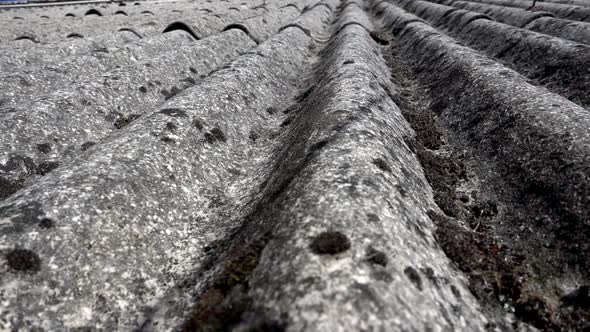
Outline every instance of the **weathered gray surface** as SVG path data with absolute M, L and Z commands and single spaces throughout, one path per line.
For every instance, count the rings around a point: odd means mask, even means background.
M 556 18 L 551 13 L 534 11 L 534 12 L 519 8 L 507 7 L 463 1 L 453 1 L 452 6 L 468 10 L 482 13 L 490 16 L 499 22 L 509 24 L 518 27 L 586 44 L 590 44 L 590 23 L 574 21 Z
M 269 209 L 256 214 L 254 219 L 261 223 L 274 224 L 273 237 L 264 252 L 253 278 L 253 299 L 260 307 L 256 308 L 271 317 L 280 317 L 283 312 L 292 331 L 346 331 L 352 329 L 383 331 L 400 329 L 421 331 L 431 328 L 483 331 L 486 321 L 479 311 L 474 300 L 443 254 L 437 249 L 431 232 L 432 222 L 425 213 L 435 206 L 418 163 L 403 139 L 413 133 L 388 95 L 388 89 L 396 90 L 388 81 L 388 70 L 379 54 L 378 46 L 360 25 L 348 24 L 335 34 L 310 83 L 315 89 L 302 103 L 290 126 L 285 149 L 280 155 L 284 177 L 294 174 Z M 323 257 L 311 252 L 309 246 L 314 237 L 324 231 L 341 231 L 351 240 L 351 250 L 334 257 Z M 367 251 L 378 250 L 392 261 L 386 267 L 367 261 Z M 450 290 L 454 286 L 462 295 L 458 299 Z M 409 271 L 418 273 L 417 281 L 408 277 Z M 423 275 L 427 270 L 435 276 L 430 281 Z M 350 22 L 350 18 L 342 17 L 341 22 Z M 354 63 L 341 65 L 352 58 Z M 381 160 L 386 166 L 378 166 Z
M 423 1 L 408 2 L 404 0 L 393 0 L 393 2 L 403 3 L 406 8 L 435 26 L 449 32 L 453 36 L 472 47 L 502 61 L 527 77 L 555 92 L 586 108 L 590 108 L 590 50 L 589 46 L 511 26 L 497 22 L 473 12 Z
M 499 22 L 522 28 L 523 27 L 537 19 L 543 17 L 553 17 L 554 15 L 548 12 L 530 11 L 520 8 L 499 6 L 480 3 L 474 3 L 466 1 L 454 1 L 451 6 L 463 9 L 482 13 L 490 16 Z
M 1 11 L 0 79 L 0 330 L 211 331 L 428 331 L 581 330 L 590 324 L 590 315 L 583 292 L 590 283 L 590 177 L 589 48 L 566 39 L 583 40 L 584 23 L 561 20 L 573 6 L 542 3 L 554 17 L 491 0 L 501 7 L 447 0 L 427 1 L 395 0 L 224 1 L 206 0 L 131 4 L 67 5 L 47 9 L 29 8 Z M 5 41 L 28 24 L 40 36 L 56 36 L 69 29 L 97 32 L 79 39 L 46 38 L 43 45 L 29 40 Z M 104 16 L 83 16 L 92 6 Z M 132 27 L 136 33 L 110 30 L 120 26 Z M 537 33 L 558 26 L 554 36 Z
M 536 6 L 530 10 L 539 11 L 543 11 L 552 13 L 557 17 L 577 21 L 590 22 L 590 8 L 571 5 L 537 1 Z M 526 0 L 471 0 L 471 2 L 478 2 L 497 5 L 529 9 L 533 2 Z M 437 0 L 433 2 L 446 1 L 455 1 L 453 0 Z

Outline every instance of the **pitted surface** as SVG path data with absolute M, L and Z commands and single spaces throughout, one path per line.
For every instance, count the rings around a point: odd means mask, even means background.
M 12 7 L 0 11 L 0 330 L 58 331 L 83 329 L 117 331 L 481 331 L 583 330 L 590 327 L 590 246 L 590 150 L 588 10 L 580 0 L 539 1 L 533 9 L 525 0 L 306 0 L 221 0 L 60 4 Z

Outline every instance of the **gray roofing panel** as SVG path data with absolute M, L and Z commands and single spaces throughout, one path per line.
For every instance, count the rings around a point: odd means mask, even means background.
M 349 24 L 357 24 L 362 26 L 368 31 L 373 31 L 374 29 L 373 24 L 367 15 L 361 10 L 361 6 L 354 2 L 349 2 L 341 8 L 339 15 L 339 19 L 336 23 L 340 26 L 343 27 Z
M 204 247 L 236 225 L 247 210 L 248 191 L 253 199 L 260 181 L 255 172 L 265 160 L 262 149 L 255 147 L 249 137 L 250 130 L 275 127 L 278 121 L 266 112 L 267 107 L 278 106 L 274 96 L 293 94 L 297 69 L 305 66 L 308 38 L 300 29 L 287 29 L 257 48 L 257 54 L 244 55 L 229 68 L 218 72 L 204 82 L 142 117 L 119 134 L 88 151 L 70 164 L 47 175 L 43 180 L 5 201 L 0 207 L 2 217 L 10 222 L 2 224 L 2 251 L 17 244 L 33 250 L 42 258 L 43 267 L 34 279 L 5 279 L 1 286 L 3 303 L 8 303 L 0 321 L 7 329 L 16 326 L 43 327 L 54 330 L 69 327 L 93 326 L 109 329 L 130 329 L 140 325 L 169 291 L 174 294 L 173 303 L 181 308 L 168 314 L 157 328 L 170 329 L 183 318 L 182 306 L 190 304 L 191 288 L 176 292 L 202 262 Z M 34 221 L 42 216 L 52 218 L 57 225 L 51 230 L 40 234 Z M 18 215 L 24 210 L 31 211 L 24 219 Z M 43 301 L 57 306 L 40 306 Z M 228 186 L 235 188 L 229 191 L 222 190 Z M 125 205 L 115 203 L 124 199 Z
M 259 43 L 264 41 L 277 32 L 283 26 L 291 21 L 295 18 L 300 15 L 300 11 L 296 7 L 288 6 L 269 13 L 247 19 L 243 21 L 228 24 L 224 29 L 232 28 L 236 28 L 245 30 L 255 42 Z
M 422 1 L 418 1 L 406 7 L 414 10 L 437 27 L 442 28 L 469 45 L 484 52 L 490 56 L 499 59 L 525 76 L 555 92 L 586 108 L 590 108 L 590 96 L 587 92 L 590 88 L 590 70 L 582 70 L 590 67 L 590 46 L 576 43 L 566 40 L 514 27 L 488 19 L 477 19 L 477 13 L 457 9 L 452 7 Z M 434 13 L 427 7 L 442 8 Z
M 562 39 L 583 38 L 585 23 L 544 16 L 540 8 L 550 8 L 555 15 L 568 16 L 579 7 L 540 1 L 531 11 L 519 7 L 526 1 L 485 0 L 469 3 L 450 0 L 255 0 L 183 0 L 127 4 L 81 4 L 0 11 L 1 36 L 32 26 L 39 37 L 58 36 L 69 28 L 86 33 L 85 38 L 11 41 L 0 47 L 0 330 L 277 331 L 437 331 L 582 330 L 590 321 L 590 307 L 584 305 L 590 278 L 590 181 L 589 46 Z M 106 16 L 82 16 L 94 6 Z M 63 17 L 70 11 L 79 17 Z
M 399 109 L 388 96 L 388 90 L 397 88 L 389 84 L 389 72 L 380 55 L 378 46 L 361 25 L 350 24 L 343 27 L 334 35 L 322 56 L 309 85 L 314 90 L 300 104 L 289 127 L 290 134 L 284 144 L 285 148 L 276 158 L 281 161 L 277 169 L 286 183 L 268 209 L 262 209 L 254 214 L 255 229 L 272 228 L 271 239 L 254 274 L 252 290 L 257 316 L 278 317 L 285 312 L 287 325 L 294 331 L 307 330 L 316 331 L 377 330 L 427 330 L 431 328 L 483 331 L 486 320 L 478 311 L 474 300 L 460 280 L 456 285 L 464 297 L 457 299 L 448 286 L 439 287 L 425 281 L 418 286 L 408 276 L 408 271 L 431 269 L 436 277 L 454 282 L 458 279 L 444 254 L 436 247 L 431 230 L 433 226 L 425 212 L 434 205 L 420 166 L 403 139 L 413 132 L 403 118 Z M 323 232 L 342 232 L 351 244 L 351 249 L 335 256 L 316 254 L 309 249 L 310 243 Z M 383 266 L 365 261 L 370 248 L 395 259 L 395 264 Z M 446 314 L 456 305 L 466 309 L 460 317 Z
M 145 38 L 131 44 L 113 48 L 97 49 L 88 54 L 65 57 L 60 57 L 59 60 L 48 64 L 43 62 L 36 66 L 31 64 L 25 69 L 5 72 L 0 75 L 0 84 L 3 88 L 2 94 L 3 105 L 0 113 L 11 112 L 12 108 L 25 105 L 27 100 L 37 99 L 54 90 L 56 86 L 67 86 L 77 80 L 86 80 L 94 78 L 116 66 L 125 66 L 135 64 L 139 61 L 169 51 L 171 47 L 176 47 L 188 44 L 194 41 L 192 37 L 183 31 L 174 33 L 162 34 L 154 38 Z M 51 52 L 48 48 L 47 52 Z
M 503 168 L 520 173 L 522 177 L 533 178 L 550 187 L 559 186 L 555 191 L 581 220 L 587 220 L 588 212 L 585 208 L 590 197 L 584 194 L 588 184 L 584 174 L 589 174 L 590 136 L 587 130 L 590 126 L 590 114 L 583 108 L 556 94 L 548 93 L 542 88 L 531 85 L 520 75 L 468 48 L 459 45 L 451 39 L 420 23 L 411 23 L 406 28 L 407 32 L 403 36 L 408 52 L 413 53 L 411 59 L 419 66 L 437 68 L 437 74 L 421 78 L 433 81 L 453 75 L 453 84 L 440 84 L 434 92 L 457 98 L 445 98 L 444 114 L 456 134 L 462 136 L 482 154 L 498 153 L 490 157 Z M 500 119 L 509 117 L 523 124 L 498 127 L 493 123 L 502 123 Z M 496 113 L 484 109 L 492 102 L 497 103 Z M 568 155 L 554 160 L 551 154 L 557 151 Z M 558 171 L 571 162 L 572 173 Z M 502 145 L 500 150 L 489 148 Z M 536 167 L 544 164 L 542 170 Z M 415 38 L 418 36 L 429 36 L 424 38 Z
M 524 27 L 526 29 L 537 32 L 551 35 L 588 45 L 590 45 L 590 23 L 558 19 L 547 17 L 543 17 L 533 21 Z
M 176 94 L 200 81 L 212 71 L 229 62 L 255 45 L 242 31 L 230 30 L 218 36 L 208 38 L 193 44 L 175 46 L 175 51 L 162 54 L 143 61 L 118 68 L 94 77 L 90 77 L 62 87 L 27 104 L 9 110 L 2 117 L 0 128 L 5 137 L 0 146 L 0 155 L 7 159 L 26 158 L 36 164 L 40 164 L 48 160 L 62 163 L 76 154 L 88 144 L 98 142 L 111 132 L 121 128 Z M 18 187 L 23 187 L 38 179 L 36 175 L 20 169 L 0 173 L 3 180 L 18 183 Z M 39 152 L 39 145 L 47 146 L 48 151 Z
M 197 16 L 197 12 L 192 9 L 197 9 L 195 5 L 192 5 L 182 12 L 158 12 L 157 16 L 142 15 L 138 17 L 112 16 L 89 16 L 77 18 L 71 18 L 64 20 L 43 20 L 37 21 L 25 20 L 17 25 L 11 24 L 7 24 L 7 28 L 0 31 L 0 37 L 4 40 L 10 40 L 25 35 L 33 36 L 40 42 L 52 42 L 63 40 L 68 35 L 72 33 L 76 33 L 86 37 L 103 33 L 106 31 L 116 31 L 125 27 L 131 27 L 135 29 L 140 29 L 143 24 L 150 22 L 155 22 L 159 25 L 155 30 L 162 30 L 167 24 L 187 15 Z M 257 11 L 244 6 L 241 6 L 239 11 L 228 10 L 234 7 L 230 4 L 224 4 L 214 7 L 216 13 L 203 15 L 198 16 L 216 15 L 226 20 L 236 20 L 255 15 Z
M 315 39 L 320 39 L 325 36 L 319 35 L 326 31 L 326 27 L 331 23 L 332 17 L 332 11 L 330 5 L 320 5 L 316 4 L 315 6 L 309 9 L 290 23 L 285 25 L 280 29 L 281 31 L 290 27 L 296 27 L 304 31 L 309 36 Z M 320 4 L 324 4 L 323 0 Z
M 124 31 L 112 34 L 100 36 L 90 39 L 67 39 L 61 42 L 49 45 L 44 45 L 34 44 L 27 47 L 25 52 L 20 48 L 6 48 L 1 51 L 3 56 L 0 59 L 0 71 L 12 71 L 30 64 L 35 65 L 43 63 L 50 64 L 65 57 L 88 53 L 94 50 L 103 50 L 113 46 L 129 43 L 140 39 L 136 34 Z
M 508 7 L 492 5 L 468 2 L 466 1 L 455 1 L 452 6 L 463 9 L 482 13 L 490 16 L 500 22 L 522 28 L 528 24 L 541 17 L 554 16 L 554 15 L 548 12 L 541 12 L 537 11 L 533 12 L 524 9 L 512 7 Z
M 589 2 L 586 0 L 544 0 L 547 2 L 558 3 L 563 4 L 567 4 L 577 6 L 590 7 L 590 2 Z
M 521 8 L 509 7 L 462 1 L 456 1 L 451 4 L 455 7 L 478 12 L 489 15 L 499 22 L 554 36 L 586 44 L 590 44 L 590 23 L 574 21 L 556 18 L 551 13 L 536 11 L 532 12 Z
M 391 4 L 386 1 L 374 1 L 375 5 L 373 10 L 376 18 L 377 24 L 382 31 L 392 31 L 392 33 L 397 34 L 407 23 L 423 20 L 394 5 Z
M 569 5 L 537 1 L 534 10 L 537 11 L 544 11 L 552 13 L 556 16 L 565 19 L 587 22 L 590 22 L 590 8 L 586 7 L 573 6 Z M 469 0 L 472 2 L 478 2 L 503 6 L 523 8 L 528 9 L 532 5 L 531 1 L 523 0 Z

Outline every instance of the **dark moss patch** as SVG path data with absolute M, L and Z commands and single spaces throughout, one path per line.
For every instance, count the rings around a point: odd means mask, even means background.
M 442 139 L 443 135 L 435 121 L 435 117 L 433 113 L 428 111 L 414 112 L 407 110 L 403 111 L 404 118 L 409 122 L 416 133 L 416 140 L 420 142 L 425 148 L 432 150 L 439 149 L 444 143 Z
M 5 199 L 7 198 L 18 191 L 18 190 L 22 189 L 24 185 L 24 181 L 20 179 L 13 179 L 6 177 L 0 176 L 0 201 Z
M 15 171 L 20 171 L 18 172 L 25 176 L 33 174 L 36 167 L 34 161 L 30 158 L 25 156 L 17 155 L 12 155 L 4 165 L 0 164 L 0 171 L 7 173 Z
M 376 158 L 371 162 L 383 171 L 385 172 L 392 173 L 392 171 L 388 164 L 382 159 L 380 158 Z
M 309 87 L 309 88 L 302 92 L 298 94 L 295 98 L 295 99 L 297 103 L 301 103 L 302 102 L 309 97 L 309 96 L 313 91 L 313 87 Z
M 435 201 L 440 208 L 449 216 L 456 217 L 460 214 L 457 199 L 456 188 L 460 179 L 466 178 L 466 169 L 459 156 L 450 156 L 440 155 L 426 149 L 418 143 L 417 156 L 423 167 L 425 175 L 427 179 L 435 191 Z
M 267 113 L 271 115 L 273 115 L 279 112 L 278 111 L 275 107 L 268 107 L 266 110 Z
M 167 122 L 164 129 L 171 132 L 175 132 L 178 128 L 177 125 L 171 122 Z
M 37 166 L 36 173 L 43 176 L 60 166 L 61 163 L 58 161 L 46 161 L 42 162 Z
M 369 213 L 366 215 L 369 222 L 374 223 L 379 222 L 380 220 L 380 219 L 377 215 L 372 213 Z
M 194 85 L 198 82 L 195 79 L 189 76 L 188 76 L 184 78 L 179 81 L 182 82 L 186 83 L 190 85 Z
M 188 116 L 185 111 L 182 110 L 177 108 L 167 108 L 157 112 L 159 113 L 173 117 L 177 117 L 182 118 L 188 117 Z
M 164 99 L 168 99 L 168 97 L 170 94 L 170 92 L 169 91 L 165 89 L 161 89 L 160 91 L 160 95 L 161 94 L 166 98 Z
M 258 132 L 257 134 L 253 129 L 249 134 L 249 138 L 252 142 L 256 142 L 258 140 L 259 136 Z
M 407 197 L 407 191 L 403 185 L 401 184 L 396 184 L 395 187 L 398 192 L 399 192 L 402 197 Z
M 555 319 L 555 309 L 551 307 L 539 296 L 527 296 L 526 298 L 522 298 L 517 301 L 515 307 L 515 314 L 523 321 L 543 330 L 560 330 L 553 322 Z
M 459 290 L 455 285 L 451 285 L 450 287 L 451 291 L 455 297 L 459 299 L 461 298 L 461 294 Z
M 422 272 L 430 282 L 436 286 L 439 286 L 439 282 L 434 271 L 431 267 L 425 267 L 427 268 L 422 268 L 420 269 Z
M 291 124 L 293 120 L 293 116 L 290 116 L 286 118 L 280 125 L 280 127 L 285 127 Z
M 366 255 L 366 259 L 369 263 L 382 266 L 385 267 L 388 263 L 388 259 L 385 253 L 374 248 L 375 247 L 369 246 L 367 249 Z
M 126 126 L 128 125 L 135 120 L 140 117 L 140 114 L 124 114 L 118 113 L 115 119 L 113 124 L 117 129 L 121 129 Z
M 384 33 L 379 31 L 374 31 L 370 32 L 370 35 L 373 40 L 380 45 L 388 45 L 390 36 L 388 33 Z
M 316 254 L 321 255 L 329 254 L 327 255 L 334 255 L 346 251 L 351 248 L 351 243 L 347 236 L 341 232 L 335 231 L 325 231 L 316 236 L 312 241 L 310 245 L 310 249 Z
M 404 273 L 417 289 L 421 291 L 423 290 L 422 281 L 420 276 L 417 270 L 410 266 L 409 266 L 404 269 Z
M 49 229 L 53 227 L 54 226 L 54 222 L 52 219 L 48 218 L 42 218 L 39 222 L 39 227 L 43 229 Z
M 200 131 L 204 128 L 204 124 L 200 119 L 194 118 L 192 122 L 192 125 L 197 129 Z
M 41 268 L 41 260 L 39 256 L 34 252 L 27 249 L 23 249 L 17 248 L 9 251 L 5 254 L 5 258 L 8 266 L 12 271 L 21 272 L 31 273 L 33 274 L 39 272 Z
M 81 151 L 85 151 L 89 149 L 91 147 L 95 145 L 96 145 L 96 143 L 91 141 L 90 141 L 83 143 L 81 146 Z
M 251 309 L 252 301 L 248 294 L 250 276 L 257 266 L 261 254 L 268 240 L 268 236 L 263 236 L 255 240 L 236 246 L 230 251 L 221 271 L 212 281 L 209 287 L 197 301 L 197 312 L 184 324 L 182 331 L 231 331 L 233 327 L 240 323 L 245 313 Z
M 453 260 L 462 271 L 468 272 L 484 268 L 489 263 L 483 251 L 480 249 L 483 245 L 483 239 L 479 234 L 471 232 L 461 227 L 453 220 L 444 216 L 440 215 L 433 211 L 428 211 L 429 216 L 435 223 L 437 227 L 434 234 L 437 241 L 449 258 Z
M 181 89 L 176 86 L 173 86 L 167 94 L 161 93 L 165 95 L 165 100 L 167 100 L 175 96 L 182 91 Z M 167 90 L 163 90 L 161 91 L 165 91 Z
M 301 105 L 297 103 L 295 103 L 291 105 L 283 110 L 283 114 L 297 113 L 301 108 Z
M 41 153 L 46 154 L 50 152 L 51 152 L 51 145 L 48 143 L 40 143 L 42 144 L 37 144 L 37 150 Z
M 209 132 L 205 133 L 205 138 L 208 143 L 212 144 L 219 141 L 220 142 L 226 142 L 227 140 L 226 136 L 225 135 L 221 129 L 217 127 L 215 127 Z
M 270 319 L 260 315 L 261 316 L 256 316 L 248 321 L 242 324 L 243 328 L 242 332 L 243 331 L 248 332 L 283 332 L 287 330 L 287 325 L 284 321 Z
M 590 285 L 584 285 L 569 293 L 565 295 L 560 298 L 560 302 L 565 306 L 571 306 L 583 308 L 590 308 Z
M 172 144 L 170 143 L 175 143 L 176 141 L 172 138 L 168 136 L 162 136 L 160 139 L 162 142 Z
M 143 86 L 140 86 L 138 90 L 142 93 L 147 93 L 147 88 Z
M 315 153 L 323 149 L 329 142 L 328 140 L 322 140 L 313 144 L 309 149 L 309 153 Z

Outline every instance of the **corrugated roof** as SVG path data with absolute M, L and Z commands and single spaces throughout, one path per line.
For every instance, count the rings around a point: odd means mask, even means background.
M 0 14 L 0 330 L 60 330 L 77 329 L 184 331 L 514 330 L 575 330 L 590 327 L 590 207 L 589 22 L 581 0 L 526 1 L 482 0 L 348 0 L 196 1 L 61 4 L 5 8 Z

